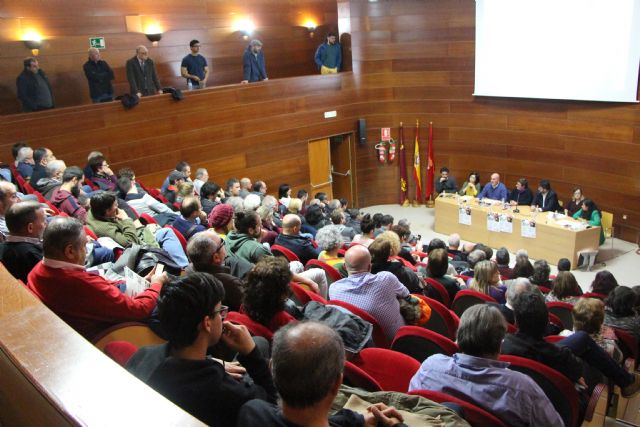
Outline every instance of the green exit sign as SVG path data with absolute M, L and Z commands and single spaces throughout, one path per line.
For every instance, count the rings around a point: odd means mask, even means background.
M 106 48 L 105 39 L 104 37 L 93 37 L 89 39 L 91 48 L 104 49 Z

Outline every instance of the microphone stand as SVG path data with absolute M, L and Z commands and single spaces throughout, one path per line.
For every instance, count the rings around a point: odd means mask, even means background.
M 513 213 L 518 213 L 521 211 L 518 209 L 520 193 L 518 190 L 517 201 L 516 199 L 517 204 L 516 202 L 516 207 L 514 208 Z

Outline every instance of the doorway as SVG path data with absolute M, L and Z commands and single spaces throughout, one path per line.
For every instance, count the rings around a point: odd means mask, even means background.
M 308 146 L 311 192 L 311 198 L 318 192 L 325 192 L 329 198 L 343 198 L 347 200 L 349 208 L 357 204 L 357 195 L 355 171 L 355 158 L 353 150 L 353 134 L 344 134 L 316 140 L 309 141 Z

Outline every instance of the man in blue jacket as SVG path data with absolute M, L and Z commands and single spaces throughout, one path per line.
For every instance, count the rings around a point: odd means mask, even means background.
M 241 83 L 264 81 L 268 80 L 266 71 L 264 55 L 262 51 L 262 43 L 260 40 L 254 39 L 250 43 L 243 55 L 243 79 Z
M 321 74 L 334 74 L 340 71 L 342 60 L 341 46 L 337 41 L 337 35 L 333 32 L 329 32 L 327 36 L 327 41 L 318 47 L 315 54 L 315 61 Z

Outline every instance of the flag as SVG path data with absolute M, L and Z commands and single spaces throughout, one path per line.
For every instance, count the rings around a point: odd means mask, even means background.
M 430 122 L 429 127 L 428 150 L 427 170 L 426 179 L 426 191 L 425 196 L 428 201 L 431 198 L 434 191 L 434 172 L 435 168 L 433 148 L 433 135 L 432 122 Z
M 404 205 L 408 198 L 408 190 L 407 175 L 405 153 L 404 141 L 403 130 L 403 125 L 401 121 L 399 129 L 399 158 L 400 180 L 400 204 Z
M 416 188 L 416 197 L 415 199 L 419 204 L 422 200 L 422 191 L 421 180 L 420 163 L 419 140 L 419 122 L 416 120 L 415 140 L 414 151 L 414 166 L 413 164 L 414 177 Z

